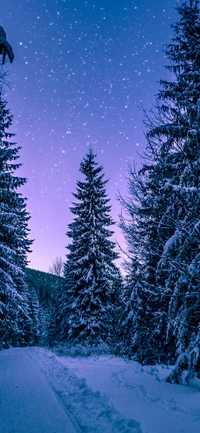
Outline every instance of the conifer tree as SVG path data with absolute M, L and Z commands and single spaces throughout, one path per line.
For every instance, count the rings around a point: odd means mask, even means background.
M 200 183 L 200 58 L 199 54 L 200 36 L 200 13 L 198 0 L 186 0 L 176 7 L 181 19 L 173 26 L 174 36 L 171 43 L 166 48 L 166 55 L 171 62 L 167 68 L 174 74 L 171 82 L 161 80 L 161 89 L 158 94 L 156 113 L 146 116 L 146 123 L 148 130 L 146 137 L 147 141 L 146 160 L 138 176 L 144 179 L 138 206 L 132 208 L 132 219 L 137 219 L 135 231 L 136 235 L 136 244 L 142 252 L 141 258 L 145 265 L 145 280 L 143 280 L 143 294 L 147 292 L 146 307 L 142 323 L 148 323 L 149 330 L 147 343 L 151 345 L 151 350 L 157 353 L 157 360 L 160 356 L 166 361 L 169 354 L 172 362 L 178 357 L 178 365 L 175 376 L 171 376 L 171 380 L 179 381 L 182 368 L 186 366 L 195 371 L 199 363 L 198 346 L 200 314 L 199 309 L 200 261 L 199 249 L 200 241 Z M 144 228 L 144 240 L 140 236 Z M 132 203 L 136 199 L 134 191 Z
M 28 306 L 27 287 L 25 281 L 24 269 L 27 263 L 27 252 L 29 251 L 31 243 L 28 239 L 28 224 L 29 216 L 26 210 L 26 202 L 23 196 L 18 192 L 18 188 L 25 184 L 26 179 L 14 175 L 15 171 L 22 165 L 17 162 L 20 147 L 10 141 L 14 135 L 8 131 L 12 123 L 12 116 L 6 107 L 6 103 L 1 89 L 0 98 L 0 337 L 1 345 L 18 344 L 28 343 L 31 330 L 31 319 L 28 313 Z
M 159 229 L 159 236 L 165 243 L 162 256 L 158 266 L 158 279 L 165 271 L 165 291 L 168 295 L 169 303 L 167 319 L 167 338 L 175 336 L 176 351 L 184 369 L 185 364 L 190 370 L 197 371 L 200 360 L 198 344 L 200 348 L 199 331 L 200 316 L 199 307 L 200 267 L 200 254 L 199 250 L 200 242 L 200 58 L 199 54 L 200 38 L 200 9 L 198 0 L 191 0 L 182 3 L 177 9 L 180 15 L 180 21 L 173 26 L 175 35 L 174 39 L 167 49 L 167 55 L 171 61 L 169 68 L 176 76 L 174 83 L 162 82 L 163 87 L 159 95 L 161 109 L 165 112 L 169 120 L 159 128 L 154 128 L 150 133 L 151 138 L 165 136 L 168 149 L 164 156 L 165 166 L 163 191 L 168 203 L 167 213 L 163 216 Z M 173 231 L 168 236 L 169 227 L 173 227 Z M 164 143 L 161 150 L 164 155 Z M 183 357 L 187 362 L 182 363 Z M 182 380 L 180 376 L 175 379 Z M 193 351 L 193 341 L 195 346 Z
M 30 330 L 28 334 L 28 340 L 29 344 L 33 345 L 37 345 L 42 335 L 42 332 L 39 314 L 40 312 L 40 308 L 38 296 L 36 292 L 33 288 L 29 288 L 27 291 L 28 303 L 28 312 L 31 322 L 31 326 Z
M 141 362 L 155 362 L 160 342 L 155 349 L 152 344 L 152 330 L 154 317 L 153 312 L 154 308 L 157 308 L 155 287 L 156 277 L 156 267 L 154 266 L 159 257 L 157 246 L 158 242 L 154 236 L 156 224 L 156 218 L 153 212 L 153 206 L 154 200 L 150 193 L 146 179 L 141 170 L 138 174 L 136 167 L 129 166 L 129 196 L 125 199 L 120 196 L 119 199 L 123 208 L 123 212 L 120 219 L 120 227 L 122 228 L 127 246 L 127 258 L 125 262 L 126 277 L 123 298 L 124 310 L 121 316 L 121 340 L 118 346 L 119 350 L 124 354 Z
M 61 320 L 69 341 L 77 342 L 86 341 L 90 344 L 98 344 L 101 342 L 109 342 L 112 336 L 111 328 L 113 320 L 113 298 L 115 289 L 118 290 L 116 282 L 118 278 L 118 273 L 114 261 L 118 256 L 114 249 L 115 245 L 110 239 L 113 233 L 109 228 L 113 223 L 112 219 L 110 215 L 111 207 L 106 192 L 106 188 L 107 180 L 104 180 L 103 168 L 96 163 L 93 151 L 91 148 L 81 163 L 80 170 L 85 177 L 85 181 L 77 181 L 77 192 L 73 194 L 76 200 L 71 209 L 75 217 L 73 222 L 69 226 L 68 236 L 70 237 L 71 243 L 68 247 L 67 264 L 65 268 L 65 287 L 62 298 L 65 302 L 62 303 L 62 310 L 65 315 L 61 314 Z
M 60 288 L 58 298 L 52 316 L 49 333 L 51 341 L 66 341 L 68 338 L 69 326 L 70 304 L 71 295 L 73 292 L 73 278 L 70 272 L 70 264 L 69 259 L 64 265 L 64 282 Z

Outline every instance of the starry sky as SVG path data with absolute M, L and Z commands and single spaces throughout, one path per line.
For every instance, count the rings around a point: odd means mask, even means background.
M 27 207 L 32 216 L 30 221 L 31 237 L 34 241 L 29 266 L 47 272 L 55 257 L 60 256 L 64 259 L 68 242 L 66 235 L 67 228 L 73 217 L 69 209 L 76 186 L 76 180 L 81 178 L 79 171 L 80 162 L 91 144 L 97 154 L 97 161 L 104 166 L 105 177 L 110 179 L 106 189 L 111 200 L 113 219 L 117 222 L 121 209 L 116 197 L 119 190 L 122 195 L 127 195 L 127 164 L 136 161 L 140 167 L 140 154 L 145 150 L 145 144 L 142 105 L 148 110 L 155 101 L 155 96 L 158 91 L 160 79 L 171 79 L 170 73 L 162 66 L 168 64 L 164 54 L 164 44 L 170 41 L 172 35 L 171 24 L 177 20 L 176 0 L 9 0 L 3 0 L 0 7 L 0 23 L 6 31 L 8 42 L 12 45 L 15 55 L 13 64 L 6 64 L 3 70 L 8 71 L 10 84 L 6 91 L 8 106 L 14 115 L 12 130 L 16 135 L 16 140 L 21 147 L 20 160 L 23 164 L 19 174 L 29 179 L 21 191 L 27 198 Z M 124 248 L 122 233 L 116 224 L 114 238 Z

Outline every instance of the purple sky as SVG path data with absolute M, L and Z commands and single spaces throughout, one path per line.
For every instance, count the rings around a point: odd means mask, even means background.
M 0 14 L 0 24 L 5 28 L 8 40 L 13 47 L 15 59 L 12 65 L 7 64 L 4 69 L 8 70 L 11 88 L 7 90 L 8 105 L 15 117 L 12 131 L 17 134 L 16 140 L 21 147 L 20 160 L 23 164 L 20 174 L 28 178 L 28 184 L 21 190 L 28 199 L 28 210 L 31 214 L 30 226 L 31 238 L 35 240 L 32 253 L 29 258 L 31 268 L 47 271 L 53 260 L 57 256 L 65 257 L 68 240 L 65 234 L 73 217 L 69 209 L 76 186 L 76 180 L 81 177 L 79 170 L 80 162 L 91 144 L 98 156 L 98 162 L 104 166 L 105 176 L 110 179 L 107 189 L 108 195 L 111 199 L 113 217 L 117 222 L 121 207 L 116 199 L 118 189 L 124 196 L 127 192 L 127 164 L 136 161 L 140 164 L 139 154 L 145 149 L 144 127 L 142 121 L 143 115 L 140 109 L 141 104 L 148 109 L 155 99 L 160 79 L 171 78 L 169 74 L 163 67 L 167 62 L 164 57 L 163 44 L 169 42 L 172 32 L 170 25 L 178 18 L 174 7 L 177 0 L 87 0 L 4 0 L 1 5 Z M 114 238 L 121 244 L 123 236 L 116 225 Z

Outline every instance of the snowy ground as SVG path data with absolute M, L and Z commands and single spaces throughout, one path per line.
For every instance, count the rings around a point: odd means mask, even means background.
M 39 348 L 26 348 L 22 349 L 10 349 L 6 351 L 0 352 L 0 433 L 22 433 L 26 432 L 49 433 L 66 433 L 82 432 L 89 433 L 200 433 L 200 387 L 192 388 L 185 386 L 167 384 L 164 379 L 171 371 L 166 367 L 141 367 L 138 363 L 108 356 L 80 358 L 61 357 L 47 350 Z M 10 419 L 11 415 L 9 408 L 9 397 L 13 402 L 15 415 L 21 411 L 25 413 L 23 400 L 24 394 L 29 402 L 32 394 L 32 401 L 36 391 L 35 399 L 40 399 L 40 407 L 32 403 L 31 424 L 37 423 L 39 418 L 41 423 L 44 402 L 41 402 L 42 395 L 46 394 L 44 401 L 49 409 L 43 421 L 49 423 L 51 419 L 54 424 L 50 429 L 29 429 L 26 424 L 26 430 L 2 428 L 2 412 Z M 16 387 L 16 367 L 19 368 L 22 361 L 21 371 L 26 372 L 23 380 Z M 8 362 L 9 352 L 12 357 L 12 368 L 8 366 Z M 55 405 L 56 411 L 51 408 L 55 397 L 58 404 Z M 62 427 L 62 423 L 66 418 L 65 429 Z M 39 383 L 34 391 L 34 382 Z M 22 386 L 23 395 L 19 394 Z M 13 398 L 18 394 L 18 400 Z M 14 419 L 12 415 L 12 423 Z
M 140 427 L 143 433 L 200 433 L 200 387 L 192 388 L 186 386 L 169 384 L 164 381 L 170 371 L 166 366 L 148 367 L 143 367 L 137 363 L 132 361 L 125 361 L 120 358 L 113 358 L 109 356 L 96 358 L 76 359 L 64 357 L 56 358 L 72 371 L 80 378 L 85 378 L 88 386 L 94 391 L 100 391 L 100 395 L 106 395 L 109 399 L 109 403 L 124 416 L 136 420 L 140 423 Z
M 78 432 L 76 424 L 72 422 L 57 398 L 45 377 L 38 369 L 27 354 L 25 349 L 14 348 L 0 352 L 0 433 L 74 433 Z
M 62 403 L 71 419 L 75 422 L 79 429 L 77 432 L 92 433 L 143 433 L 140 428 L 138 423 L 132 416 L 128 417 L 115 409 L 109 397 L 105 395 L 101 395 L 98 389 L 93 390 L 88 385 L 84 377 L 79 378 L 73 373 L 74 364 L 68 368 L 68 358 L 65 359 L 58 357 L 54 354 L 44 349 L 34 348 L 29 349 L 25 349 L 33 361 L 44 375 Z M 76 366 L 81 365 L 81 360 L 77 359 Z M 96 365 L 95 359 L 90 359 L 90 363 Z
M 51 359 L 52 364 L 45 368 L 50 371 L 47 375 L 51 376 L 51 368 L 55 368 L 55 374 L 58 367 L 62 378 L 60 383 L 61 391 L 67 388 L 68 375 L 70 375 L 72 386 L 73 382 L 72 372 L 82 381 L 76 384 L 84 390 L 82 397 L 78 390 L 76 410 L 71 409 L 76 419 L 80 418 L 80 424 L 85 432 L 95 431 L 99 433 L 118 432 L 139 432 L 141 428 L 142 433 L 200 433 L 200 388 L 192 388 L 185 386 L 168 384 L 164 380 L 170 371 L 166 366 L 152 367 L 143 367 L 135 362 L 109 356 L 82 358 L 59 357 L 54 354 Z M 133 426 L 127 427 L 126 417 L 133 420 Z M 94 431 L 86 425 L 91 421 L 91 427 L 95 425 Z M 46 356 L 45 351 L 40 353 L 40 357 Z M 134 423 L 140 423 L 140 429 Z M 63 367 L 67 368 L 64 374 Z M 87 403 L 84 395 L 87 395 Z

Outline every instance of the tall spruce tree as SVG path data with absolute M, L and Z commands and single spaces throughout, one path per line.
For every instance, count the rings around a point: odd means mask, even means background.
M 178 363 L 174 373 L 169 380 L 179 381 L 183 367 L 189 367 L 189 375 L 198 370 L 200 345 L 199 336 L 200 312 L 199 314 L 200 256 L 199 248 L 200 242 L 200 145 L 200 57 L 199 53 L 200 39 L 200 13 L 198 0 L 187 0 L 176 7 L 181 19 L 173 26 L 174 36 L 171 43 L 166 48 L 166 55 L 170 61 L 168 68 L 173 74 L 173 82 L 161 81 L 161 89 L 158 94 L 157 101 L 157 109 L 154 115 L 146 116 L 146 125 L 148 126 L 146 160 L 137 178 L 137 184 L 142 178 L 138 205 L 136 202 L 137 192 L 134 188 L 131 202 L 126 203 L 126 209 L 131 211 L 132 224 L 137 220 L 133 230 L 137 248 L 142 252 L 140 259 L 139 273 L 142 281 L 142 275 L 141 271 L 144 263 L 145 269 L 142 287 L 142 297 L 145 301 L 146 309 L 142 309 L 143 330 L 148 325 L 147 338 L 143 342 L 149 345 L 152 353 L 156 354 L 157 359 L 174 361 L 178 356 Z M 149 361 L 147 353 L 144 358 Z M 143 231 L 144 239 L 140 238 Z
M 174 27 L 175 36 L 171 44 L 167 49 L 167 54 L 173 64 L 168 68 L 177 76 L 173 83 L 162 82 L 163 88 L 159 95 L 162 110 L 165 110 L 170 119 L 170 131 L 164 134 L 168 143 L 173 139 L 175 143 L 170 143 L 168 153 L 165 157 L 166 162 L 164 192 L 168 202 L 168 212 L 163 216 L 159 229 L 160 238 L 165 242 L 162 256 L 158 266 L 158 279 L 165 271 L 165 291 L 168 295 L 169 303 L 167 319 L 167 338 L 175 336 L 176 352 L 178 354 L 179 376 L 176 368 L 174 375 L 171 379 L 177 381 L 181 381 L 181 371 L 184 367 L 188 367 L 188 378 L 198 371 L 200 360 L 200 346 L 199 333 L 200 313 L 199 308 L 200 300 L 199 296 L 200 278 L 200 143 L 200 57 L 199 53 L 200 39 L 200 15 L 199 0 L 191 0 L 181 4 L 177 9 L 180 15 L 180 20 Z M 163 127 L 160 131 L 155 129 L 151 131 L 151 138 L 160 135 Z M 174 228 L 171 236 L 165 235 L 170 226 Z M 174 105 L 171 109 L 166 109 L 166 101 Z
M 73 194 L 76 200 L 77 200 L 70 209 L 75 216 L 74 220 L 69 226 L 68 235 L 72 241 L 68 248 L 67 263 L 65 269 L 65 287 L 62 293 L 62 304 L 60 308 L 59 318 L 61 323 L 62 335 L 70 341 L 75 342 L 85 341 L 93 345 L 103 342 L 109 342 L 112 338 L 113 311 L 116 299 L 113 291 L 119 292 L 118 282 L 119 274 L 114 262 L 118 254 L 114 251 L 115 245 L 110 239 L 113 233 L 109 228 L 113 223 L 110 213 L 111 208 L 107 196 L 105 187 L 108 181 L 104 179 L 103 169 L 102 166 L 98 166 L 92 149 L 91 148 L 81 163 L 80 170 L 85 177 L 85 181 L 77 181 L 77 191 Z
M 141 170 L 138 174 L 136 167 L 129 166 L 129 195 L 126 199 L 119 197 L 123 210 L 120 220 L 120 227 L 122 228 L 127 246 L 127 258 L 125 262 L 126 276 L 123 297 L 124 310 L 121 316 L 121 340 L 118 345 L 120 352 L 141 362 L 154 362 L 158 354 L 158 348 L 161 344 L 157 342 L 157 348 L 153 347 L 152 340 L 152 321 L 154 320 L 153 309 L 157 308 L 156 297 L 155 277 L 156 270 L 154 265 L 159 258 L 157 247 L 158 243 L 155 236 L 156 224 L 156 218 L 153 210 L 154 200 L 148 186 L 147 181 Z
M 15 171 L 22 165 L 17 162 L 20 147 L 10 141 L 14 135 L 8 131 L 12 123 L 12 116 L 6 106 L 7 104 L 5 100 L 1 88 L 0 97 L 0 341 L 1 345 L 20 344 L 24 344 L 29 342 L 31 333 L 31 319 L 28 313 L 28 303 L 27 288 L 25 280 L 24 270 L 27 263 L 27 253 L 30 248 L 31 242 L 28 238 L 28 224 L 29 216 L 26 210 L 26 202 L 24 197 L 18 192 L 18 188 L 25 184 L 26 179 L 14 175 Z

